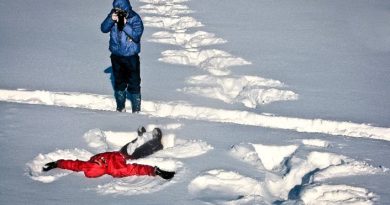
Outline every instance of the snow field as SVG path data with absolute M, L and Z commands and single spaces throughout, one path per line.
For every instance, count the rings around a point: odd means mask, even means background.
M 328 185 L 327 180 L 338 177 L 384 173 L 388 168 L 375 167 L 363 161 L 357 161 L 348 157 L 318 150 L 310 152 L 303 158 L 296 156 L 302 146 L 319 149 L 328 147 L 330 143 L 322 140 L 302 140 L 302 145 L 293 144 L 282 146 L 247 143 L 234 145 L 230 153 L 237 159 L 248 163 L 266 173 L 265 179 L 259 179 L 255 176 L 245 176 L 234 171 L 215 169 L 203 172 L 189 183 L 188 192 L 195 198 L 206 203 L 221 204 L 281 204 L 285 203 L 324 204 L 374 204 L 379 197 L 367 189 L 344 184 Z M 186 82 L 188 86 L 179 90 L 185 93 L 216 99 L 228 103 L 237 103 L 252 108 L 277 101 L 297 100 L 299 95 L 286 89 L 283 82 L 254 76 L 232 76 L 229 68 L 235 66 L 244 66 L 252 63 L 222 50 L 203 47 L 226 43 L 226 40 L 219 38 L 214 34 L 202 31 L 186 33 L 189 29 L 204 28 L 204 24 L 189 16 L 179 16 L 194 13 L 185 5 L 181 5 L 187 0 L 140 0 L 147 4 L 141 7 L 141 13 L 153 15 L 144 17 L 145 26 L 165 29 L 154 34 L 148 41 L 179 46 L 181 50 L 171 50 L 163 51 L 159 60 L 166 63 L 193 66 L 206 74 L 188 78 Z M 390 141 L 390 129 L 385 127 L 377 127 L 367 124 L 359 124 L 351 122 L 341 122 L 318 119 L 304 119 L 288 117 L 281 117 L 237 110 L 224 110 L 174 102 L 159 102 L 143 101 L 143 110 L 141 114 L 156 117 L 178 118 L 230 123 L 317 133 L 377 139 Z M 195 157 L 206 153 L 214 148 L 206 142 L 199 140 L 184 140 L 175 136 L 174 131 L 180 128 L 180 124 L 147 125 L 148 132 L 156 126 L 162 127 L 166 132 L 163 139 L 164 149 L 147 158 L 134 161 L 138 163 L 156 165 L 168 170 L 177 171 L 175 178 L 170 181 L 148 177 L 130 177 L 122 179 L 115 179 L 108 183 L 87 189 L 93 190 L 100 194 L 119 195 L 128 195 L 149 194 L 163 189 L 179 181 L 184 178 L 186 165 L 179 159 Z M 46 154 L 41 154 L 26 164 L 28 168 L 27 172 L 33 180 L 49 183 L 73 173 L 56 169 L 48 174 L 40 172 L 45 163 L 62 158 L 87 160 L 93 153 L 116 150 L 136 137 L 136 132 L 118 132 L 93 129 L 84 134 L 84 138 L 92 152 L 78 149 L 70 150 L 59 150 Z M 116 105 L 111 96 L 77 93 L 57 93 L 46 91 L 0 90 L 0 101 L 103 110 L 112 110 Z

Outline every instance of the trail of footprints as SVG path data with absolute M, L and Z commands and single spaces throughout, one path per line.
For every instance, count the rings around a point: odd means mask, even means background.
M 171 64 L 176 64 L 198 68 L 204 75 L 189 77 L 186 81 L 189 86 L 178 90 L 178 91 L 193 95 L 216 99 L 230 104 L 237 103 L 251 108 L 255 108 L 260 105 L 271 103 L 276 101 L 297 100 L 299 95 L 286 89 L 284 84 L 278 81 L 277 85 L 273 84 L 274 80 L 268 79 L 261 79 L 262 84 L 257 83 L 259 77 L 255 76 L 236 76 L 231 74 L 230 68 L 236 66 L 250 65 L 250 62 L 240 57 L 235 56 L 225 51 L 211 48 L 210 47 L 214 45 L 227 43 L 227 41 L 216 36 L 215 34 L 200 30 L 192 31 L 204 27 L 202 23 L 189 15 L 195 12 L 186 5 L 184 0 L 155 0 L 157 1 L 144 0 L 140 1 L 146 4 L 140 7 L 140 13 L 142 13 L 145 26 L 157 28 L 163 30 L 154 33 L 148 41 L 158 43 L 174 45 L 179 48 L 175 50 L 167 50 L 162 52 L 159 61 Z M 217 83 L 210 84 L 210 79 L 214 80 Z

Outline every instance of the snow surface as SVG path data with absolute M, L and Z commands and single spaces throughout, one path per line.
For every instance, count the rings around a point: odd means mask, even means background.
M 390 199 L 389 179 L 390 131 L 389 62 L 390 40 L 389 13 L 390 3 L 385 0 L 294 1 L 170 0 L 148 0 L 132 1 L 133 8 L 139 12 L 145 24 L 141 57 L 142 77 L 142 112 L 138 114 L 112 112 L 116 106 L 113 97 L 107 35 L 100 33 L 99 26 L 111 8 L 111 2 L 59 0 L 55 2 L 40 0 L 30 2 L 16 0 L 0 2 L 0 147 L 1 151 L 0 204 L 340 204 L 387 204 Z M 149 132 L 155 127 L 162 127 L 164 149 L 146 158 L 128 162 L 155 165 L 178 172 L 172 180 L 166 181 L 157 177 L 128 177 L 118 180 L 106 175 L 97 179 L 87 179 L 80 173 L 58 170 L 42 173 L 41 168 L 45 163 L 62 158 L 86 160 L 95 153 L 116 150 L 136 137 L 136 128 L 143 124 Z

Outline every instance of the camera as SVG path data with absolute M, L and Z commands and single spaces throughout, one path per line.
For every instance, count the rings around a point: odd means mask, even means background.
M 124 27 L 124 19 L 127 18 L 128 14 L 125 10 L 120 9 L 116 8 L 115 10 L 114 8 L 114 13 L 118 16 L 118 20 L 117 24 L 119 31 L 122 31 Z

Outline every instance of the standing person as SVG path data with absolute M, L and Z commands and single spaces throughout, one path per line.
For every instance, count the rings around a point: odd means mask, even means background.
M 111 56 L 112 70 L 114 78 L 114 94 L 117 106 L 116 110 L 120 112 L 125 112 L 125 103 L 127 97 L 130 99 L 133 113 L 138 113 L 141 109 L 141 94 L 140 61 L 139 57 L 140 49 L 140 43 L 142 34 L 144 29 L 142 20 L 138 14 L 132 10 L 129 0 L 113 0 L 113 8 L 101 25 L 101 30 L 104 34 L 110 32 L 109 50 L 111 51 Z M 128 95 L 127 95 L 126 91 L 127 89 Z
M 111 152 L 106 152 L 94 155 L 87 161 L 62 159 L 45 164 L 42 170 L 45 172 L 49 171 L 55 168 L 59 168 L 78 172 L 82 171 L 87 178 L 95 178 L 107 174 L 117 178 L 132 176 L 148 175 L 151 176 L 159 176 L 165 179 L 170 179 L 174 177 L 175 172 L 165 171 L 156 166 L 155 167 L 147 165 L 135 164 L 127 164 L 125 160 L 132 160 L 142 158 L 150 155 L 164 148 L 161 142 L 162 137 L 162 133 L 159 128 L 155 128 L 152 133 L 152 135 L 144 134 L 146 131 L 144 127 L 140 127 L 138 130 L 138 138 L 124 145 L 119 151 Z

